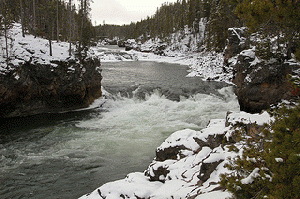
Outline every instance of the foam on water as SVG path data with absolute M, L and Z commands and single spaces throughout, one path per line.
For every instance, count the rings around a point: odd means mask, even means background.
M 172 133 L 176 131 L 188 128 L 198 130 L 204 128 L 210 119 L 220 118 L 224 118 L 227 111 L 238 110 L 239 106 L 233 91 L 232 87 L 228 87 L 219 90 L 220 96 L 201 94 L 197 94 L 188 98 L 181 97 L 181 101 L 170 101 L 157 90 L 147 96 L 145 100 L 141 100 L 136 98 L 124 98 L 120 97 L 116 100 L 108 99 L 101 107 L 107 111 L 94 118 L 77 123 L 76 127 L 84 129 L 85 132 L 80 139 L 70 141 L 72 146 L 84 146 L 83 142 L 90 142 L 86 145 L 90 150 L 101 151 L 114 150 L 125 154 L 131 151 L 139 153 L 143 151 L 146 153 L 153 153 L 155 148 L 167 137 Z

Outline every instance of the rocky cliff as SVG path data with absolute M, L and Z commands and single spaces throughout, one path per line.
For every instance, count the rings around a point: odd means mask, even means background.
M 18 117 L 50 112 L 56 112 L 67 111 L 88 106 L 93 100 L 101 96 L 101 77 L 100 61 L 91 49 L 87 54 L 86 59 L 80 61 L 73 55 L 69 56 L 69 43 L 53 41 L 51 43 L 51 48 L 49 48 L 49 41 L 29 34 L 23 37 L 20 24 L 14 23 L 8 33 L 8 45 L 3 45 L 6 43 L 4 37 L 0 35 L 0 46 L 1 52 L 8 52 L 0 55 L 0 118 Z M 74 46 L 70 49 L 74 52 Z
M 30 61 L 27 61 L 17 66 L 10 66 L 10 70 L 8 70 L 4 73 L 0 73 L 0 118 L 25 116 L 42 113 L 66 111 L 87 106 L 95 99 L 101 97 L 101 78 L 100 61 L 95 58 L 88 58 L 81 63 L 77 60 L 71 59 L 56 61 L 51 61 L 51 64 L 34 63 Z
M 235 92 L 237 96 L 242 111 L 253 113 L 261 112 L 262 110 L 270 108 L 270 105 L 280 102 L 283 99 L 292 99 L 295 95 L 294 89 L 288 79 L 288 75 L 294 73 L 298 70 L 300 65 L 295 60 L 283 61 L 280 59 L 272 59 L 266 60 L 259 58 L 256 54 L 255 46 L 251 46 L 251 42 L 246 40 L 245 35 L 245 29 L 237 28 L 231 28 L 229 31 L 229 40 L 227 48 L 225 52 L 225 63 L 233 68 L 234 74 L 233 83 L 235 83 L 237 87 Z

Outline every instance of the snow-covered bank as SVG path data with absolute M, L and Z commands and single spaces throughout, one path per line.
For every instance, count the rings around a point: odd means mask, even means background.
M 6 64 L 5 50 L 6 52 L 5 42 L 5 38 L 0 36 L 1 46 L 1 54 L 4 56 L 0 56 L 0 73 L 6 72 L 10 70 L 9 66 L 16 66 L 23 64 L 30 61 L 34 63 L 45 64 L 50 64 L 54 67 L 57 65 L 50 61 L 59 60 L 66 60 L 69 56 L 68 48 L 69 50 L 69 44 L 65 42 L 55 42 L 57 41 L 52 42 L 52 50 L 53 54 L 51 57 L 50 54 L 49 41 L 43 38 L 35 37 L 32 35 L 27 35 L 24 37 L 22 37 L 21 24 L 15 23 L 12 28 L 8 32 L 8 41 L 9 67 Z
M 158 147 L 156 153 L 156 157 L 143 174 L 139 172 L 128 174 L 126 178 L 121 180 L 105 184 L 91 193 L 81 197 L 80 199 L 123 198 L 178 198 L 217 199 L 224 199 L 230 197 L 230 193 L 218 184 L 221 174 L 229 172 L 224 166 L 232 158 L 242 153 L 244 145 L 242 142 L 234 142 L 234 133 L 241 125 L 237 128 L 236 124 L 250 124 L 263 125 L 264 122 L 269 123 L 273 120 L 267 112 L 260 114 L 250 114 L 243 112 L 238 112 L 234 113 L 229 113 L 225 119 L 217 119 L 211 120 L 207 127 L 200 131 L 197 131 L 188 129 L 175 132 Z M 237 152 L 229 150 L 232 144 L 240 150 Z
M 0 118 L 21 117 L 43 113 L 67 111 L 86 107 L 101 96 L 101 75 L 100 60 L 96 57 L 92 51 L 89 51 L 85 59 L 81 61 L 74 56 L 74 48 L 72 48 L 72 55 L 69 57 L 69 44 L 65 42 L 50 41 L 46 39 L 27 34 L 23 38 L 20 24 L 14 23 L 12 27 L 7 34 L 7 40 L 4 36 L 0 36 L 0 105 L 1 109 Z
M 71 59 L 75 60 L 74 51 L 75 53 L 75 45 L 72 44 L 71 49 L 71 57 L 69 54 L 69 42 L 62 42 L 52 41 L 52 55 L 50 55 L 50 47 L 49 40 L 28 34 L 24 38 L 22 35 L 21 24 L 15 22 L 12 27 L 8 32 L 8 54 L 9 56 L 8 61 L 9 65 L 7 65 L 5 39 L 4 35 L 0 37 L 0 51 L 2 55 L 0 58 L 0 74 L 7 72 L 13 69 L 12 67 L 20 65 L 26 62 L 31 62 L 37 64 L 51 65 L 52 67 L 56 67 L 55 61 L 62 61 L 66 60 Z M 94 57 L 95 54 L 91 49 L 88 53 L 87 57 Z M 70 68 L 69 70 L 75 70 Z

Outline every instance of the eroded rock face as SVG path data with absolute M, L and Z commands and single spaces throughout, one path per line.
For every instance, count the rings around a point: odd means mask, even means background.
M 266 109 L 270 108 L 270 105 L 278 103 L 283 99 L 289 99 L 293 97 L 293 88 L 287 77 L 290 74 L 294 71 L 299 68 L 299 64 L 290 60 L 285 62 L 280 59 L 271 58 L 268 60 L 263 60 L 256 56 L 255 48 L 247 49 L 247 42 L 245 38 L 245 29 L 237 29 L 229 29 L 229 37 L 228 46 L 225 52 L 225 64 L 230 65 L 234 71 L 233 83 L 237 85 L 235 92 L 238 98 L 241 110 L 251 113 L 258 113 Z
M 270 105 L 280 102 L 283 99 L 289 99 L 294 96 L 291 95 L 292 89 L 291 85 L 288 79 L 287 80 L 287 75 L 292 73 L 294 67 L 288 63 L 281 63 L 275 60 L 267 62 L 261 62 L 255 63 L 256 57 L 250 57 L 247 55 L 241 54 L 238 56 L 238 60 L 234 68 L 236 72 L 233 82 L 237 85 L 236 92 L 240 106 L 242 111 L 253 113 L 257 113 L 262 111 L 262 110 L 270 108 Z
M 0 118 L 19 117 L 43 113 L 50 112 L 55 112 L 66 111 L 87 106 L 97 98 L 101 96 L 101 77 L 100 61 L 96 58 L 89 58 L 80 63 L 79 61 L 71 59 L 64 61 L 54 61 L 50 64 L 33 63 L 30 61 L 18 66 L 11 66 L 12 69 L 5 73 L 0 73 Z

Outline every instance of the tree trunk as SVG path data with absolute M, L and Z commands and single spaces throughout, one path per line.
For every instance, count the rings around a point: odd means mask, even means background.
M 70 24 L 69 31 L 69 56 L 71 56 L 71 45 L 72 31 L 72 0 L 69 0 L 69 26 Z
M 35 4 L 35 0 L 33 0 L 33 27 L 34 35 L 36 38 L 36 13 Z
M 59 1 L 57 0 L 57 11 L 56 16 L 57 14 L 56 18 L 57 18 L 56 24 L 57 22 L 57 41 L 59 41 Z
M 50 52 L 50 56 L 52 56 L 52 42 L 50 38 L 49 40 L 49 44 Z
M 21 18 L 22 32 L 22 36 L 25 37 L 24 22 L 24 12 L 23 7 L 22 0 L 20 0 L 20 6 Z
M 79 40 L 78 53 L 81 59 L 82 44 L 83 28 L 84 12 L 84 0 L 81 0 L 81 20 L 80 31 Z

